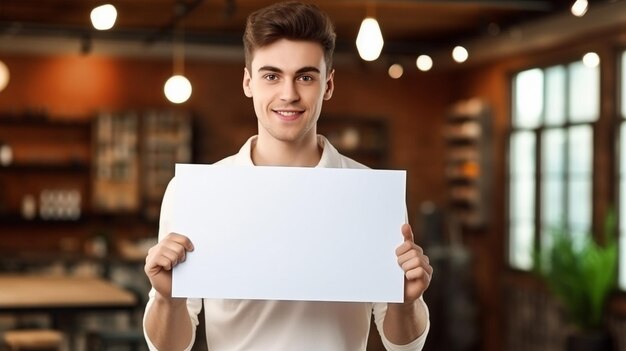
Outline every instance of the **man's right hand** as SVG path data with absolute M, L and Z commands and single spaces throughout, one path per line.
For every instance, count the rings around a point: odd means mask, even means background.
M 183 235 L 175 233 L 170 233 L 157 243 L 156 245 L 149 249 L 144 268 L 145 273 L 149 279 L 152 286 L 162 297 L 170 298 L 172 287 L 172 270 L 174 266 L 185 261 L 187 252 L 193 251 L 193 245 L 189 239 Z

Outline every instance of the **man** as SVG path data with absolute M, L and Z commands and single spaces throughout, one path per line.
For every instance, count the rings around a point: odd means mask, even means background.
M 199 312 L 204 305 L 207 341 L 210 350 L 295 350 L 345 351 L 365 350 L 372 312 L 384 344 L 388 350 L 421 350 L 429 328 L 428 310 L 421 296 L 429 285 L 432 269 L 421 248 L 414 244 L 412 231 L 408 223 L 398 229 L 398 239 L 405 237 L 395 252 L 399 263 L 405 273 L 404 303 L 357 303 L 247 300 L 185 299 L 171 297 L 171 269 L 185 261 L 186 252 L 193 251 L 193 244 L 183 235 L 170 232 L 171 196 L 176 186 L 175 177 L 170 183 L 163 199 L 159 232 L 160 242 L 150 250 L 146 260 L 145 271 L 153 286 L 144 319 L 145 336 L 151 349 L 169 351 L 190 350 L 194 342 Z M 330 19 L 314 5 L 292 2 L 273 4 L 249 16 L 244 37 L 246 63 L 243 79 L 243 89 L 246 96 L 252 98 L 258 122 L 258 135 L 250 138 L 238 153 L 219 162 L 226 165 L 366 168 L 360 164 L 343 156 L 322 136 L 318 135 L 316 127 L 323 101 L 331 98 L 334 89 L 332 59 L 335 43 L 335 33 Z

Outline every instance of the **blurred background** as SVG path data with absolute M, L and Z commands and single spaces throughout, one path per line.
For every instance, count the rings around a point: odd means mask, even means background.
M 313 0 L 334 19 L 338 37 L 335 58 L 335 94 L 324 106 L 318 128 L 346 155 L 372 167 L 407 170 L 407 207 L 417 240 L 431 259 L 436 272 L 425 298 L 430 308 L 432 326 L 425 350 L 626 350 L 626 237 L 623 224 L 626 213 L 626 59 L 626 1 L 614 0 L 399 0 L 395 1 Z M 155 243 L 161 198 L 177 162 L 211 163 L 236 152 L 257 127 L 251 101 L 243 95 L 241 84 L 244 64 L 241 40 L 247 14 L 273 2 L 262 0 L 57 0 L 0 0 L 0 350 L 145 350 L 140 324 L 149 286 L 142 269 L 147 249 Z M 374 332 L 367 350 L 384 350 Z

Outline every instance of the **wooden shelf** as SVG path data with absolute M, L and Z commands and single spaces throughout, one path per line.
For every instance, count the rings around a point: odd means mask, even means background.
M 448 189 L 448 205 L 451 212 L 464 227 L 475 229 L 485 226 L 488 220 L 491 181 L 489 176 L 492 172 L 490 159 L 491 143 L 490 112 L 486 104 L 478 99 L 472 99 L 459 102 L 453 105 L 447 117 L 447 124 L 444 130 L 444 137 L 447 146 L 446 169 L 445 173 Z
M 25 162 L 13 163 L 4 167 L 0 167 L 0 170 L 6 171 L 25 172 L 89 172 L 90 168 L 89 164 L 83 161 L 72 162 L 63 162 L 59 163 L 53 162 Z

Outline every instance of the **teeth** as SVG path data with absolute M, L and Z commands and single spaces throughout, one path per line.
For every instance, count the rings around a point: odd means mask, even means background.
M 277 111 L 277 113 L 278 113 L 285 116 L 292 116 L 298 114 L 298 112 L 292 111 Z

